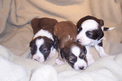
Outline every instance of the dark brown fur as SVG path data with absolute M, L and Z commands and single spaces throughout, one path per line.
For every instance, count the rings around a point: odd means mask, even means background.
M 48 18 L 44 17 L 46 18 L 35 18 L 31 21 L 31 25 L 33 29 L 35 35 L 40 29 L 41 29 L 48 30 L 52 35 L 54 31 L 52 30 L 54 30 L 54 26 L 58 21 L 54 19 Z

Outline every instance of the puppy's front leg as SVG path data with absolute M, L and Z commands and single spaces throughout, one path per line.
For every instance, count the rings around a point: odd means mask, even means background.
M 101 57 L 105 57 L 110 55 L 106 54 L 102 46 L 102 40 L 100 43 L 95 45 L 95 47 L 100 56 Z
M 86 57 L 88 62 L 88 66 L 95 62 L 91 54 L 90 53 L 89 46 L 86 46 L 87 52 Z

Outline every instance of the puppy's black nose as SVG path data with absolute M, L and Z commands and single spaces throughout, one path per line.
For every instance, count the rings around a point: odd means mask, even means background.
M 77 42 L 80 43 L 80 40 L 78 38 Z
M 84 66 L 78 68 L 81 70 L 85 69 L 84 68 Z

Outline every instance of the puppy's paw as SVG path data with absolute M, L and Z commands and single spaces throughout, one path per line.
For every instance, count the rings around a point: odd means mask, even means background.
M 64 63 L 64 61 L 63 61 L 58 58 L 55 60 L 55 63 L 58 65 L 63 65 Z
M 95 62 L 94 59 L 90 59 L 88 62 L 88 66 Z
M 104 53 L 99 56 L 103 57 L 101 58 L 109 56 L 108 54 Z

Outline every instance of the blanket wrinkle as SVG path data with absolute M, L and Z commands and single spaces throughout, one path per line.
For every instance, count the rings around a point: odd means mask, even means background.
M 2 34 L 5 28 L 6 22 L 8 18 L 10 9 L 11 1 L 12 0 L 7 1 L 9 0 L 0 0 L 0 26 L 1 24 L 0 29 L 0 34 Z M 7 5 L 7 6 L 6 7 L 6 5 Z

